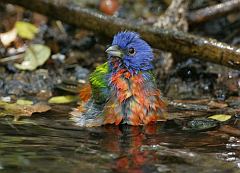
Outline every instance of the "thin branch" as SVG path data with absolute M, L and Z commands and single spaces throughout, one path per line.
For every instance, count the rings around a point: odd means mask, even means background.
M 152 26 L 141 25 L 135 22 L 129 21 L 122 19 L 108 16 L 95 12 L 91 10 L 80 7 L 72 3 L 67 0 L 21 0 L 3 0 L 0 2 L 10 3 L 22 6 L 29 9 L 43 14 L 73 25 L 94 31 L 94 32 L 105 35 L 111 37 L 118 32 L 124 30 L 132 30 L 140 33 L 143 38 L 150 43 L 153 47 L 161 49 L 165 51 L 169 51 L 188 56 L 195 57 L 199 59 L 227 66 L 238 69 L 240 69 L 240 49 L 231 46 L 213 39 L 209 39 L 197 36 L 182 32 L 160 29 L 153 28 Z
M 3 58 L 0 59 L 0 63 L 6 63 L 12 61 L 16 61 L 23 58 L 24 57 L 24 53 L 20 53 L 20 54 L 15 55 Z
M 232 0 L 228 1 L 215 5 L 201 9 L 191 12 L 188 15 L 188 19 L 189 23 L 200 23 L 217 17 L 226 15 L 227 14 L 240 10 L 240 0 Z

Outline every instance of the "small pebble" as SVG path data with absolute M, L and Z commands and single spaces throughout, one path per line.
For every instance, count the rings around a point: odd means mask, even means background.
M 118 10 L 119 6 L 118 0 L 101 0 L 100 3 L 99 7 L 102 12 L 108 15 L 112 15 Z

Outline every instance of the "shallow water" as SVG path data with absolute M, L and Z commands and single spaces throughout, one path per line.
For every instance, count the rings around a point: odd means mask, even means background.
M 63 173 L 68 172 L 72 173 L 87 172 L 126 172 L 143 173 L 160 172 L 187 173 L 197 172 L 210 173 L 215 172 L 219 173 L 232 172 L 240 172 L 240 139 L 217 130 L 205 132 L 187 132 L 161 124 L 150 125 L 145 127 L 119 126 L 107 126 L 95 128 L 81 128 L 74 125 L 68 119 L 66 114 L 59 113 L 43 115 L 35 115 L 28 119 L 24 119 L 17 123 L 13 123 L 11 118 L 1 118 L 0 125 L 0 173 L 37 173 L 50 173 L 54 172 Z

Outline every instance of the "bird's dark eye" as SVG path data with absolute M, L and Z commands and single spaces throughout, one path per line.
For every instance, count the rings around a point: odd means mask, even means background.
M 136 53 L 134 48 L 129 48 L 128 50 L 128 54 L 132 56 L 133 55 Z

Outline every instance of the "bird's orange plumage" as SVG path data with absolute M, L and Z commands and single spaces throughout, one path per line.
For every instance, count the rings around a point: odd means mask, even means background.
M 112 76 L 111 80 L 113 85 L 116 89 L 116 93 L 108 102 L 104 108 L 105 124 L 114 124 L 112 123 L 119 124 L 124 118 L 124 113 L 121 108 L 122 108 L 122 104 L 126 104 L 126 106 L 129 110 L 129 123 L 133 125 L 148 124 L 148 123 L 162 119 L 164 121 L 165 117 L 158 115 L 160 114 L 159 110 L 164 108 L 165 106 L 164 102 L 160 98 L 160 92 L 161 91 L 157 90 L 146 92 L 144 87 L 144 79 L 141 73 L 133 76 L 126 75 L 127 72 L 126 70 L 120 70 Z M 131 101 L 127 100 L 131 97 L 133 98 Z M 148 98 L 152 97 L 153 102 Z M 126 76 L 129 78 L 126 81 Z
M 80 90 L 79 94 L 81 101 L 86 102 L 90 99 L 92 94 L 91 85 L 90 84 L 87 84 L 83 85 L 83 86 Z

